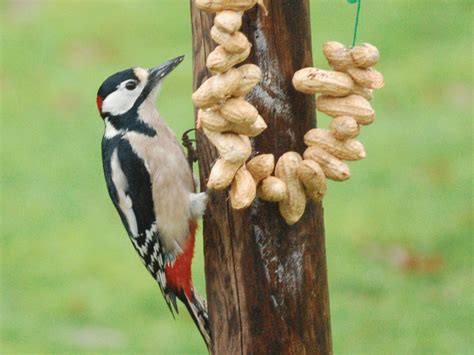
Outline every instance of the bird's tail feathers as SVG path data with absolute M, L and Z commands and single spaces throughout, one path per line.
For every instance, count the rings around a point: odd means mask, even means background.
M 196 292 L 193 292 L 191 297 L 188 297 L 185 293 L 182 300 L 201 334 L 208 348 L 210 344 L 211 338 L 207 308 L 205 300 L 200 297 Z

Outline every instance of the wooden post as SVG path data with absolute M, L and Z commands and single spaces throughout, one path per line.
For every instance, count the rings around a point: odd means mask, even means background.
M 212 194 L 204 222 L 205 263 L 208 305 L 213 339 L 211 349 L 212 354 L 328 354 L 332 352 L 323 219 L 322 204 L 309 203 L 301 220 L 293 226 L 288 226 L 280 216 L 277 204 L 257 199 L 249 209 L 238 211 L 232 209 L 228 200 L 228 191 Z M 286 151 L 304 152 L 303 134 L 315 125 L 315 110 L 314 97 L 296 92 L 292 86 L 292 77 L 295 70 L 312 65 L 310 18 L 308 0 L 264 1 L 269 11 L 267 18 L 257 7 L 245 13 L 242 31 L 247 35 L 253 46 L 249 62 L 259 64 L 264 78 L 247 99 L 255 105 L 268 124 L 268 130 L 253 140 L 253 153 L 273 153 L 276 159 Z M 215 46 L 210 36 L 213 16 L 201 11 L 192 3 L 192 17 L 194 60 L 194 90 L 210 75 L 205 66 L 206 57 Z M 202 133 L 198 134 L 198 149 L 201 184 L 204 190 L 211 167 L 218 154 Z

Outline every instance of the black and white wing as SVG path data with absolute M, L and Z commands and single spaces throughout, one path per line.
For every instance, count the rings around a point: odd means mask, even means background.
M 167 289 L 166 283 L 164 255 L 158 234 L 154 209 L 151 178 L 145 163 L 133 150 L 128 140 L 118 136 L 111 139 L 103 139 L 102 149 L 105 177 L 110 196 L 120 216 L 132 243 L 137 251 L 144 264 L 158 283 L 170 310 L 171 304 L 176 311 L 176 296 Z

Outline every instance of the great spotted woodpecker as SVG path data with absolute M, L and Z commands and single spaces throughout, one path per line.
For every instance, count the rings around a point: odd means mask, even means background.
M 204 302 L 194 291 L 191 274 L 191 265 L 194 249 L 197 220 L 204 212 L 207 202 L 207 195 L 203 193 L 195 193 L 195 185 L 191 169 L 180 145 L 171 130 L 162 119 L 155 107 L 155 103 L 159 87 L 163 79 L 184 59 L 180 56 L 152 69 L 134 68 L 119 72 L 106 79 L 100 87 L 97 96 L 97 106 L 105 125 L 105 131 L 102 142 L 102 153 L 104 173 L 109 194 L 119 214 L 133 245 L 146 267 L 158 284 L 169 308 L 177 312 L 176 298 L 180 299 L 188 310 L 207 344 L 210 339 L 207 310 Z

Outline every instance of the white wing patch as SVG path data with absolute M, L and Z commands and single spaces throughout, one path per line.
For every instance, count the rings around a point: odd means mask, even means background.
M 118 158 L 117 149 L 115 149 L 113 153 L 111 158 L 111 162 L 112 180 L 117 191 L 119 202 L 119 207 L 126 219 L 131 233 L 135 236 L 139 235 L 138 234 L 138 229 L 136 217 L 133 211 L 132 206 L 132 202 L 129 196 L 124 192 L 128 190 L 128 181 L 121 167 L 120 162 Z

